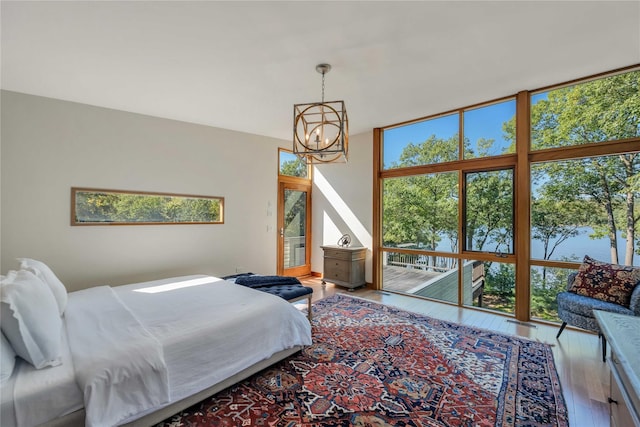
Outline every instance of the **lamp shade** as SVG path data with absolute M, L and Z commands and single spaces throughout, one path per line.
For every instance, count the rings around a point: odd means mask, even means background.
M 348 119 L 344 100 L 325 102 L 324 97 L 324 84 L 325 74 L 331 70 L 331 66 L 327 64 L 318 64 L 315 70 L 322 74 L 322 101 L 318 102 L 294 105 L 293 136 L 293 152 L 309 164 L 317 163 L 346 162 L 348 153 Z
M 303 158 L 309 163 L 346 162 L 348 153 L 348 119 L 344 101 L 333 101 L 329 102 L 319 102 L 294 105 L 294 141 L 293 152 Z

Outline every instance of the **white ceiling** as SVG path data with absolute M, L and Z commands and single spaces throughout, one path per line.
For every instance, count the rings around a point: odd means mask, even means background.
M 1 84 L 4 89 L 286 139 L 292 136 L 293 104 L 320 101 L 322 77 L 315 70 L 316 63 L 327 62 L 334 67 L 326 77 L 326 100 L 345 100 L 352 134 L 440 112 L 621 67 L 640 63 L 640 1 L 446 1 L 400 1 L 189 2 L 185 1 L 73 2 L 1 2 Z

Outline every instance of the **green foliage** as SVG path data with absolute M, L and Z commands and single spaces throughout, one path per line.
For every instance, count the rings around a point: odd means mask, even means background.
M 537 102 L 532 109 L 532 145 L 533 149 L 568 146 L 636 137 L 640 136 L 640 72 L 636 71 L 614 76 L 595 80 L 555 90 L 548 92 L 548 97 Z
M 481 138 L 477 140 L 478 153 L 478 157 L 485 157 L 489 155 L 491 148 L 492 148 L 495 141 L 494 139 Z
M 583 199 L 577 199 L 554 193 L 553 182 L 540 188 L 537 196 L 532 197 L 531 222 L 531 238 L 541 242 L 543 246 L 543 259 L 550 260 L 556 249 L 564 242 L 579 235 L 581 227 L 593 225 L 590 220 L 593 216 L 591 210 L 594 206 Z M 579 256 L 573 260 L 578 260 Z
M 538 149 L 570 146 L 636 137 L 640 136 L 640 72 L 636 71 L 550 91 L 546 99 L 542 99 L 532 107 L 532 149 Z M 617 233 L 622 230 L 628 242 L 623 263 L 633 265 L 634 248 L 637 244 L 636 230 L 640 213 L 635 203 L 639 195 L 638 183 L 640 168 L 640 157 L 637 152 L 613 156 L 585 158 L 579 160 L 542 164 L 533 179 L 542 184 L 547 196 L 559 200 L 579 202 L 591 214 L 588 225 L 594 229 L 593 238 L 609 237 L 612 247 L 617 248 Z M 610 262 L 617 263 L 622 262 L 614 250 Z
M 425 142 L 418 144 L 410 143 L 406 145 L 401 154 L 399 164 L 393 164 L 392 167 L 406 167 L 439 163 L 458 160 L 458 133 L 452 137 L 448 139 L 441 139 L 432 134 Z
M 510 264 L 499 263 L 492 267 L 493 262 L 485 262 L 485 289 L 487 293 L 494 294 L 504 299 L 515 297 L 514 287 L 515 289 L 515 270 L 514 265 Z
M 484 262 L 485 282 L 482 307 L 488 308 L 499 311 L 513 314 L 515 307 L 515 269 L 513 265 L 500 263 L 496 264 L 489 262 Z
M 294 160 L 284 161 L 281 166 L 280 174 L 283 175 L 296 177 L 307 178 L 307 173 L 308 167 L 305 161 L 297 157 Z
M 531 317 L 552 321 L 559 321 L 557 314 L 557 307 L 556 294 L 566 290 L 568 277 L 572 270 L 549 267 L 541 267 L 532 269 L 531 274 Z M 570 259 L 563 258 L 563 261 L 570 261 Z
M 455 242 L 457 238 L 457 220 L 458 216 L 457 197 L 457 173 L 444 173 L 439 174 L 421 175 L 385 180 L 384 187 L 383 228 L 383 240 L 387 246 L 396 246 L 400 244 L 413 243 L 417 247 L 424 247 L 434 250 L 444 234 Z
M 439 174 L 419 175 L 385 180 L 383 202 L 383 241 L 389 246 L 411 243 L 418 247 L 424 247 L 435 250 L 443 235 L 449 237 L 453 242 L 457 242 L 458 193 L 457 173 L 441 173 Z M 432 136 L 422 144 L 410 144 L 404 149 L 400 159 L 400 166 L 404 167 L 450 160 L 456 157 L 458 140 L 457 136 L 444 140 Z
M 286 237 L 297 237 L 306 235 L 306 193 L 292 190 L 285 190 L 285 207 L 284 232 Z M 283 161 L 281 165 L 280 174 L 295 177 L 307 178 L 308 168 L 306 162 L 298 157 L 296 157 L 292 160 Z
M 285 206 L 284 229 L 285 237 L 297 237 L 306 235 L 306 211 L 307 207 L 306 198 L 306 192 L 294 190 L 285 189 L 284 196 L 285 200 L 284 201 Z
M 219 199 L 140 194 L 107 192 L 93 192 L 77 191 L 76 196 L 76 221 L 81 222 L 99 222 L 142 223 L 148 222 L 157 223 L 217 222 L 221 220 L 221 204 Z
M 109 193 L 101 193 L 78 191 L 80 192 L 76 192 L 75 208 L 76 214 L 76 220 L 83 219 L 88 222 L 106 222 L 116 214 L 116 210 L 114 206 L 118 198 L 117 194 Z
M 511 253 L 513 237 L 513 176 L 511 170 L 498 170 L 500 171 L 480 172 L 467 174 L 466 222 L 467 238 L 466 250 L 490 250 L 497 252 Z M 484 248 L 488 242 L 496 243 L 494 248 Z

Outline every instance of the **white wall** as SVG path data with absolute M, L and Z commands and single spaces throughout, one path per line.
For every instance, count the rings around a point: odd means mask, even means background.
M 352 246 L 363 246 L 368 247 L 366 265 L 366 283 L 372 283 L 371 257 L 373 224 L 372 206 L 373 164 L 373 132 L 350 136 L 348 164 L 338 163 L 315 166 L 312 205 L 313 218 L 312 227 L 313 238 L 312 247 L 312 272 L 323 272 L 323 252 L 320 245 L 335 245 L 344 232 L 352 236 Z
M 103 284 L 115 285 L 176 275 L 200 273 L 222 275 L 235 273 L 237 268 L 265 274 L 275 274 L 276 261 L 277 146 L 288 146 L 289 142 L 254 135 L 11 92 L 1 91 L 1 260 L 0 269 L 3 274 L 18 267 L 15 257 L 30 257 L 47 262 L 70 290 Z M 223 196 L 225 200 L 225 224 L 219 225 L 105 226 L 70 226 L 70 190 L 72 186 Z M 270 202 L 274 214 L 267 216 L 267 207 Z

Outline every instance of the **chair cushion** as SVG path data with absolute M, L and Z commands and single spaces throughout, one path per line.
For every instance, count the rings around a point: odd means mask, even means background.
M 586 296 L 581 295 L 570 292 L 561 292 L 557 294 L 558 312 L 562 319 L 562 313 L 567 312 L 590 318 L 594 318 L 593 311 L 595 309 L 629 315 L 633 315 L 633 311 L 618 304 L 604 301 Z
M 593 298 L 625 307 L 629 307 L 631 295 L 635 287 L 640 280 L 640 268 L 607 263 L 595 260 L 586 255 L 584 260 L 569 290 L 569 291 L 579 295 Z

